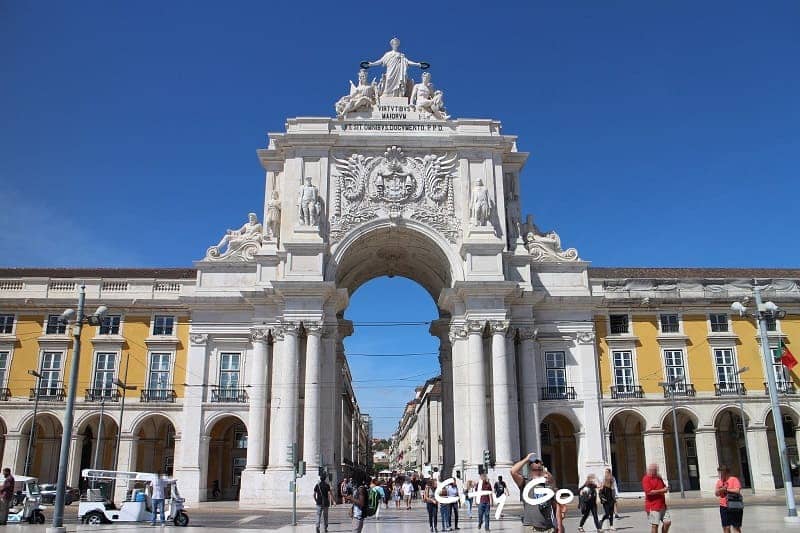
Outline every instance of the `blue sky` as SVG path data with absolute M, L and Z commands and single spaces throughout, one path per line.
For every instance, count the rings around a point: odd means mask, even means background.
M 189 266 L 227 228 L 242 222 L 248 210 L 261 211 L 263 174 L 254 152 L 293 115 L 333 115 L 332 105 L 355 77 L 359 61 L 380 57 L 392 35 L 399 35 L 410 58 L 431 62 L 434 82 L 445 91 L 449 112 L 456 117 L 491 117 L 503 121 L 505 133 L 519 135 L 519 148 L 532 154 L 523 174 L 523 208 L 596 265 L 657 266 L 797 266 L 800 260 L 797 232 L 798 171 L 800 156 L 799 2 L 582 1 L 400 4 L 332 2 L 34 2 L 0 0 L 0 226 L 0 265 Z M 395 280 L 367 285 L 355 294 L 347 316 L 435 317 L 433 303 L 422 289 Z M 411 328 L 398 338 L 384 331 L 357 331 L 347 349 L 420 352 L 436 350 L 424 328 Z M 400 360 L 400 368 L 353 356 L 351 362 L 356 380 L 435 371 L 435 357 Z M 378 433 L 387 434 L 409 394 L 404 381 L 386 382 L 390 393 L 375 405 Z M 400 297 L 403 302 L 384 310 L 379 304 Z M 368 388 L 360 399 L 369 410 Z

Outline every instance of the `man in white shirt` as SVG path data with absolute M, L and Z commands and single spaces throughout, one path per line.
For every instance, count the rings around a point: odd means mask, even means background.
M 168 486 L 175 482 L 167 477 L 162 471 L 159 471 L 157 478 L 149 483 L 151 491 L 152 509 L 152 514 L 151 525 L 155 525 L 157 513 L 160 511 L 160 523 L 165 525 L 165 500 L 166 490 Z

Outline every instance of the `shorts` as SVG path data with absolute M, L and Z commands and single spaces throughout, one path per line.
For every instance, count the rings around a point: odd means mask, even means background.
M 670 512 L 666 509 L 661 510 L 653 510 L 648 513 L 648 520 L 651 525 L 658 525 L 662 522 L 671 522 Z
M 741 528 L 743 516 L 743 509 L 730 509 L 727 507 L 720 506 L 720 515 L 722 527 L 730 527 Z
M 544 528 L 537 528 L 533 526 L 526 526 L 526 532 L 535 533 L 556 533 L 556 529 L 552 528 L 542 529 Z

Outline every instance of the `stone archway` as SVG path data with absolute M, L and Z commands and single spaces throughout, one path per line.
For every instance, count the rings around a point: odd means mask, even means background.
M 615 474 L 620 492 L 635 490 L 640 483 L 642 474 L 645 470 L 645 453 L 643 436 L 646 425 L 645 421 L 639 413 L 629 410 L 625 410 L 614 414 L 609 425 L 611 450 L 611 458 L 612 470 Z
M 58 465 L 62 431 L 61 421 L 53 414 L 39 412 L 36 417 L 36 427 L 33 433 L 33 441 L 31 445 L 29 475 L 38 478 L 41 483 L 56 482 L 58 470 Z M 22 425 L 20 433 L 25 437 L 20 440 L 15 468 L 15 472 L 24 473 L 29 441 L 33 419 L 32 417 Z
M 135 437 L 135 471 L 156 473 L 160 471 L 169 475 L 173 475 L 175 451 L 175 427 L 169 419 L 162 415 L 150 415 L 139 421 L 133 433 Z
M 785 406 L 781 406 L 782 423 L 789 461 L 792 472 L 792 482 L 794 486 L 798 486 L 798 464 L 800 464 L 798 457 L 798 444 L 797 440 L 798 422 L 798 414 L 793 410 Z M 775 488 L 783 488 L 783 475 L 782 475 L 774 423 L 771 410 L 766 415 L 765 423 L 767 430 L 767 437 L 770 461 Z
M 85 481 L 79 473 L 85 468 L 108 469 L 113 469 L 116 452 L 116 441 L 118 433 L 117 421 L 107 413 L 102 415 L 102 427 L 100 423 L 101 416 L 98 412 L 86 416 L 76 424 L 76 432 L 80 437 L 74 446 L 73 457 L 77 457 L 78 461 L 73 461 L 73 466 L 79 466 L 73 474 L 80 480 L 79 485 L 81 489 L 85 488 Z
M 577 442 L 575 438 L 576 428 L 568 418 L 559 414 L 550 414 L 543 419 L 540 426 L 540 432 L 542 459 L 545 465 L 554 474 L 556 485 L 561 488 L 577 489 L 579 481 Z
M 742 419 L 741 411 L 738 407 L 728 406 L 718 412 L 714 420 L 715 435 L 718 459 L 720 463 L 728 465 L 731 470 L 731 474 L 739 478 L 745 486 L 752 486 L 748 464 L 749 459 L 746 450 L 746 435 L 745 428 L 750 425 L 750 421 Z
M 684 408 L 677 408 L 676 413 L 678 433 L 678 439 L 682 470 L 680 474 L 683 479 L 685 490 L 700 490 L 700 476 L 705 473 L 700 472 L 695 434 L 698 424 L 697 416 L 689 410 Z M 675 435 L 671 410 L 664 417 L 662 423 L 664 452 L 666 465 L 666 478 L 675 481 L 675 487 L 679 486 L 678 481 L 678 461 L 676 456 Z
M 238 500 L 241 486 L 241 475 L 246 466 L 247 450 L 248 442 L 246 424 L 239 418 L 232 415 L 227 415 L 214 420 L 208 432 L 208 453 L 206 495 L 208 500 Z

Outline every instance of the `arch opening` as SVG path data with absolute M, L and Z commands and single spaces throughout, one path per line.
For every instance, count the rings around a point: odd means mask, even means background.
M 135 440 L 135 451 L 131 463 L 135 465 L 135 470 L 143 472 L 163 472 L 171 476 L 174 470 L 175 442 L 176 431 L 174 426 L 170 420 L 162 415 L 155 414 L 141 419 L 134 430 Z
M 28 471 L 30 476 L 38 478 L 41 483 L 55 483 L 57 479 L 59 454 L 60 453 L 62 428 L 60 420 L 52 414 L 39 412 L 36 417 L 32 438 L 31 433 L 33 417 L 27 420 L 21 427 L 21 433 L 25 437 L 20 441 L 15 468 L 15 472 L 24 472 L 26 459 L 29 464 Z M 30 455 L 28 455 L 29 441 L 30 443 Z
M 543 419 L 540 425 L 540 434 L 542 457 L 542 461 L 552 469 L 558 487 L 577 491 L 579 474 L 578 469 L 578 458 L 577 445 L 575 437 L 576 429 L 570 420 L 561 414 L 550 414 Z
M 206 494 L 206 499 L 223 500 L 238 500 L 241 486 L 241 474 L 246 466 L 247 444 L 247 428 L 244 422 L 236 416 L 228 415 L 215 420 L 209 431 L 208 439 L 204 439 L 207 443 L 208 448 L 207 453 L 208 461 L 207 465 Z
M 796 486 L 800 485 L 800 458 L 798 458 L 798 443 L 797 439 L 798 423 L 798 416 L 796 412 L 785 406 L 781 406 L 782 425 L 785 439 L 792 477 L 792 484 Z M 765 423 L 767 430 L 767 437 L 771 467 L 775 488 L 783 488 L 783 476 L 781 470 L 780 458 L 772 413 L 771 411 L 767 413 Z
M 610 449 L 612 470 L 616 476 L 620 491 L 628 491 L 640 484 L 641 474 L 645 469 L 645 455 L 643 435 L 646 423 L 640 414 L 633 411 L 625 411 L 618 412 L 612 419 L 610 425 Z
M 680 407 L 675 410 L 676 415 L 678 432 L 678 442 L 681 460 L 681 470 L 680 475 L 687 490 L 700 490 L 700 475 L 695 434 L 698 423 L 696 415 L 690 410 Z M 663 438 L 667 477 L 670 481 L 671 489 L 678 490 L 680 486 L 678 468 L 678 461 L 676 456 L 675 435 L 671 410 L 664 417 L 662 422 Z

